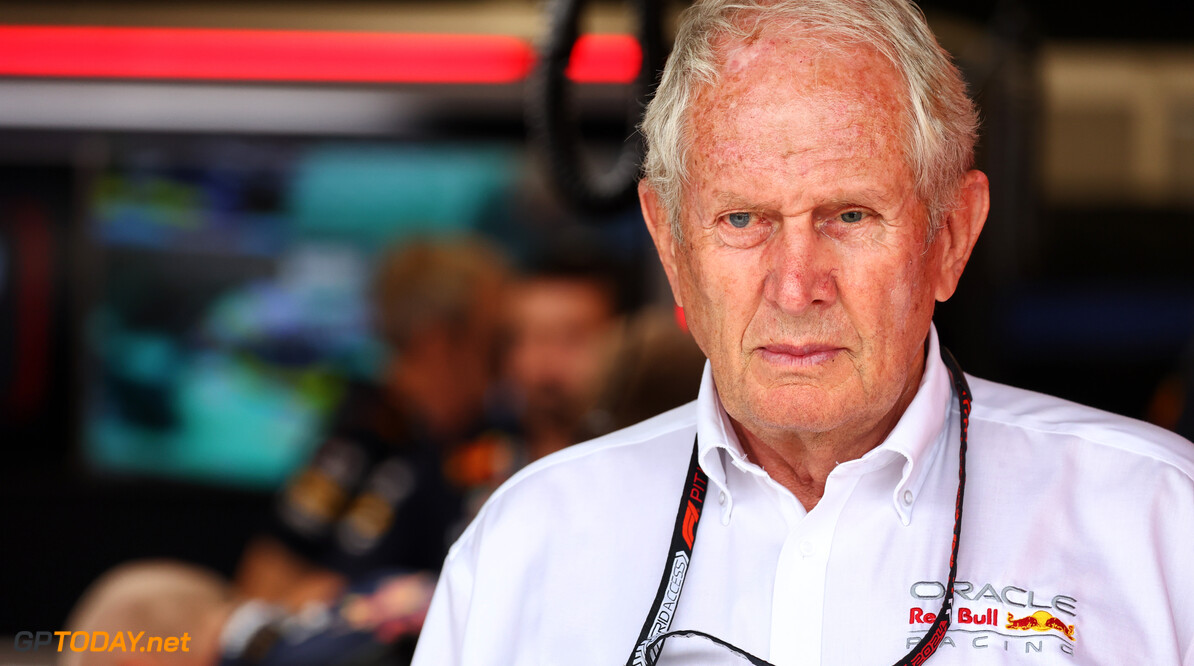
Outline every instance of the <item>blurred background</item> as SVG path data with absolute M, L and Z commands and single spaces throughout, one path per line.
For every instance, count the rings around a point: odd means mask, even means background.
M 536 46 L 546 41 L 547 5 L 527 0 L 185 2 L 0 2 L 0 523 L 5 531 L 0 572 L 0 634 L 59 628 L 82 589 L 105 569 L 134 557 L 176 557 L 231 574 L 247 540 L 267 521 L 277 489 L 311 454 L 334 407 L 353 381 L 376 379 L 385 353 L 371 329 L 368 287 L 381 251 L 416 237 L 473 233 L 489 239 L 519 268 L 534 264 L 555 247 L 584 245 L 617 266 L 619 311 L 670 306 L 670 296 L 635 204 L 588 208 L 559 189 L 559 169 L 528 131 L 528 104 L 534 109 Z M 1194 363 L 1194 23 L 1172 3 L 1144 0 L 1110 14 L 1068 3 L 926 0 L 921 7 L 969 80 L 983 113 L 979 166 L 992 178 L 992 214 L 958 293 L 937 315 L 943 340 L 972 374 L 1046 392 L 1190 433 L 1187 387 Z M 641 61 L 635 17 L 622 3 L 589 3 L 568 72 L 583 155 L 597 172 L 611 164 L 630 132 L 633 81 Z M 681 2 L 662 6 L 665 35 Z

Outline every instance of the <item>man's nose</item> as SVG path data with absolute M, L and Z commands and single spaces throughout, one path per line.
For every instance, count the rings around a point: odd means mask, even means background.
M 812 228 L 797 223 L 785 225 L 766 252 L 765 258 L 768 268 L 764 286 L 764 296 L 782 310 L 795 315 L 811 308 L 825 307 L 834 303 L 837 297 L 836 270 L 836 256 L 829 240 Z

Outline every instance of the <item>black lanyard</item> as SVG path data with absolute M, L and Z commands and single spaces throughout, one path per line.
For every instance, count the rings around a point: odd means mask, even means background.
M 644 666 L 655 663 L 667 639 L 676 636 L 704 638 L 736 654 L 755 666 L 773 666 L 770 662 L 760 659 L 729 643 L 703 632 L 689 630 L 669 631 L 677 607 L 691 559 L 693 546 L 708 486 L 708 478 L 698 462 L 698 444 L 694 436 L 693 451 L 680 502 L 667 560 L 655 599 L 626 666 Z M 932 625 L 915 647 L 893 666 L 918 666 L 926 661 L 939 647 L 949 627 L 952 614 L 965 482 L 965 461 L 968 427 L 972 396 L 964 375 L 951 353 L 942 346 L 941 356 L 950 374 L 958 401 L 961 418 L 959 460 L 959 476 L 948 580 L 941 609 Z

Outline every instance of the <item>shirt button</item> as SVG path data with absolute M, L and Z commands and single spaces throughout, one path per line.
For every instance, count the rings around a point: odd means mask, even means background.
M 904 505 L 911 505 L 914 499 L 913 494 L 910 490 L 905 490 L 902 497 Z
M 719 493 L 718 502 L 723 505 L 726 503 L 726 495 L 724 491 L 723 491 Z
M 812 541 L 806 540 L 800 543 L 800 552 L 803 557 L 808 557 L 812 556 L 815 552 L 815 546 Z

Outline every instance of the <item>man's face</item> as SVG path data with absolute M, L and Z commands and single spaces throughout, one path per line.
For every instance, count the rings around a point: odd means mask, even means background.
M 643 203 L 677 300 L 684 308 L 693 335 L 710 360 L 720 397 L 728 413 L 751 433 L 761 437 L 873 429 L 914 393 L 923 367 L 923 347 L 936 298 L 950 296 L 961 268 L 943 260 L 940 242 L 926 244 L 928 222 L 902 151 L 903 114 L 900 76 L 885 58 L 870 49 L 849 48 L 836 54 L 812 42 L 764 37 L 748 45 L 729 46 L 719 83 L 698 93 L 687 121 L 691 139 L 688 165 L 690 178 L 681 205 L 683 240 L 677 244 L 666 230 L 666 214 L 648 191 Z
M 526 401 L 527 417 L 533 420 L 545 420 L 554 427 L 574 428 L 595 399 L 607 363 L 614 315 L 610 296 L 602 285 L 586 279 L 542 278 L 525 281 L 512 290 L 509 310 L 510 344 L 507 359 L 508 373 Z

